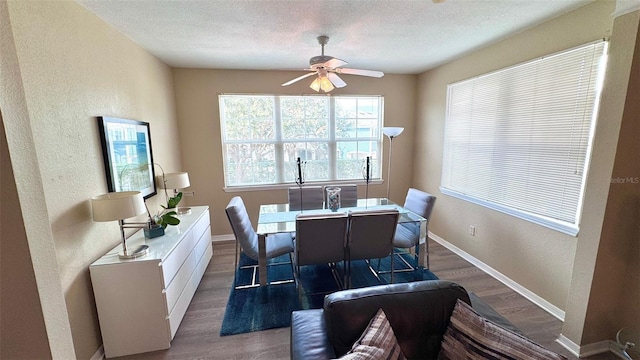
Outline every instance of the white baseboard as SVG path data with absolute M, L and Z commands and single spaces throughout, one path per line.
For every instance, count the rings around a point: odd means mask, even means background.
M 459 248 L 429 231 L 429 237 L 456 254 L 493 277 L 532 302 L 558 319 L 564 322 L 565 313 L 564 311 L 511 279 Z
M 610 351 L 624 359 L 621 353 L 617 354 L 614 350 L 614 342 L 609 340 L 601 341 L 594 343 L 584 345 L 580 346 L 562 334 L 560 334 L 556 342 L 562 346 L 578 358 L 582 358 L 608 352 Z
M 560 334 L 558 338 L 557 337 L 556 342 L 566 349 L 575 356 L 579 357 L 580 350 L 580 346 L 572 341 L 562 334 Z
M 94 354 L 90 359 L 91 360 L 103 360 L 105 359 L 104 348 L 105 347 L 101 346 L 100 347 Z
M 231 241 L 235 241 L 235 238 L 233 234 L 224 234 L 222 235 L 212 235 L 211 238 L 213 243 L 218 242 Z

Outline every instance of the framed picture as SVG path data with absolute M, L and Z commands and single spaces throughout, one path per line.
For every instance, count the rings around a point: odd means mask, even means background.
M 98 117 L 98 123 L 107 183 L 109 192 L 132 191 L 140 191 L 145 199 L 156 194 L 155 178 L 150 133 L 149 123 L 140 121 L 109 117 Z

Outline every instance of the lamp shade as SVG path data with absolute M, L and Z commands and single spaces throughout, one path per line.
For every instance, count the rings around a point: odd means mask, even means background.
M 159 187 L 165 189 L 181 189 L 189 187 L 190 185 L 188 174 L 187 172 L 178 172 L 176 173 L 166 173 L 164 176 L 164 184 L 161 180 L 159 183 Z
M 334 85 L 332 83 L 326 76 L 322 76 L 320 79 L 320 85 L 321 89 L 325 92 L 329 92 L 333 90 L 334 89 Z
M 320 80 L 318 76 L 310 85 L 310 89 L 311 88 L 317 92 L 320 90 Z
M 142 195 L 139 191 L 129 191 L 127 192 L 113 192 L 93 197 L 91 200 L 92 208 L 93 220 L 97 222 L 103 222 L 108 221 L 121 220 L 139 215 L 146 212 L 146 207 Z
M 382 130 L 383 133 L 387 136 L 391 138 L 399 136 L 402 133 L 404 129 L 403 127 L 383 127 Z

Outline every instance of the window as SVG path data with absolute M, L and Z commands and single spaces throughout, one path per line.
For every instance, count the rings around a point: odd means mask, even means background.
M 448 92 L 441 192 L 525 219 L 573 235 L 577 235 L 585 180 L 588 167 L 593 126 L 597 113 L 598 100 L 606 61 L 606 42 L 600 41 L 495 72 L 449 85 Z
M 381 136 L 383 100 L 381 96 L 285 96 L 263 95 L 226 95 L 219 95 L 222 141 L 224 161 L 225 187 L 245 187 L 278 184 L 294 184 L 296 176 L 296 161 L 298 157 L 305 163 L 304 177 L 306 182 L 363 180 L 363 165 L 367 156 L 371 159 L 372 178 L 377 179 L 381 177 Z

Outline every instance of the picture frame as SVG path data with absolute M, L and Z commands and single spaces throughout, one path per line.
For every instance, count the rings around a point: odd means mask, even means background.
M 101 116 L 97 118 L 102 149 L 105 173 L 109 192 L 134 191 L 140 191 L 144 199 L 154 196 L 157 192 L 155 181 L 155 174 L 149 123 L 141 121 L 128 119 Z

